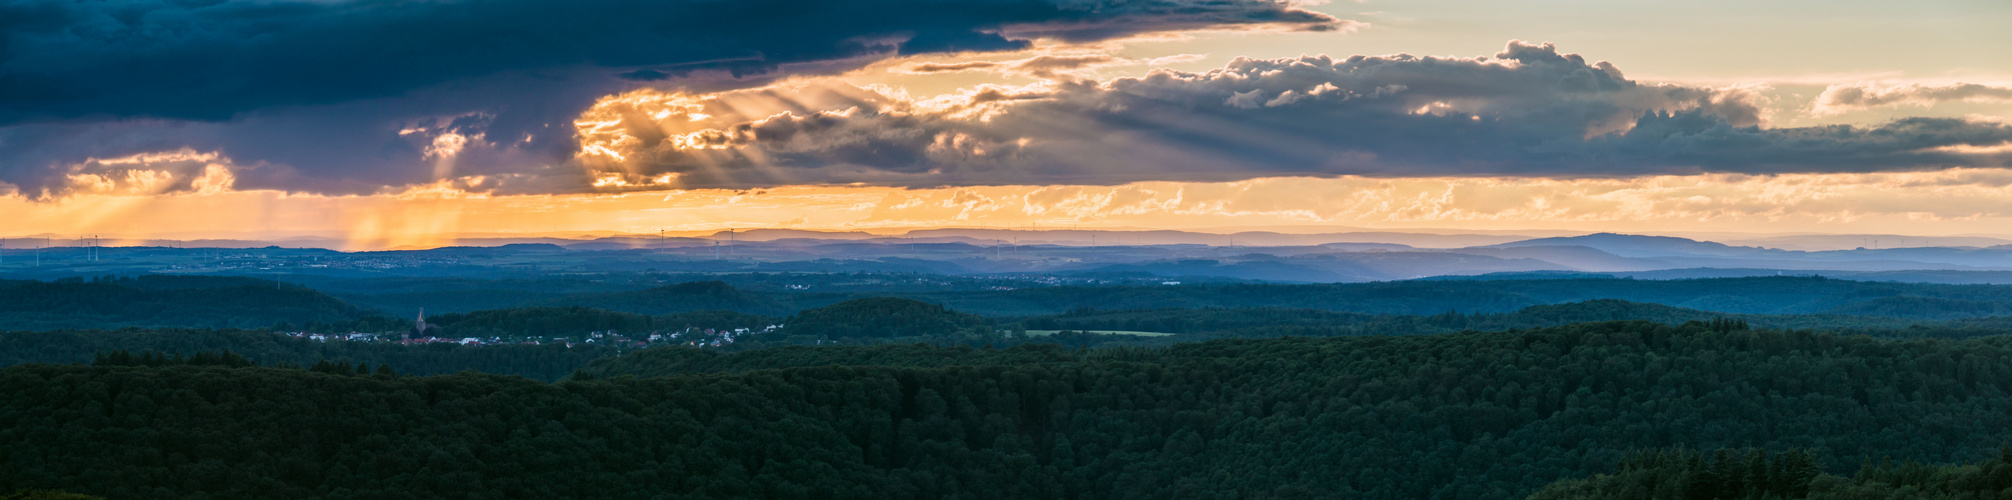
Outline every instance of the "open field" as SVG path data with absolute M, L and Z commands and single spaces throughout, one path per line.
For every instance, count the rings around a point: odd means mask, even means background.
M 1146 337 L 1154 337 L 1169 336 L 1174 334 L 1169 333 L 1134 331 L 1100 330 L 1079 330 L 1084 333 L 1110 335 L 1126 335 Z M 1030 336 L 1042 336 L 1053 335 L 1061 330 L 1027 330 L 1026 333 Z

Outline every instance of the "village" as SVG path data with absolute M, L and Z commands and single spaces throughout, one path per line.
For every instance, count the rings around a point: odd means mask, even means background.
M 679 345 L 704 348 L 729 345 L 752 334 L 766 333 L 781 329 L 782 325 L 769 325 L 760 329 L 742 328 L 711 328 L 689 327 L 680 330 L 627 334 L 614 330 L 589 331 L 577 335 L 494 337 L 415 336 L 408 332 L 401 334 L 389 334 L 360 332 L 338 333 L 320 333 L 301 331 L 276 331 L 275 334 L 317 342 L 393 343 L 403 345 L 449 344 L 474 347 L 498 345 L 563 345 L 569 348 L 584 345 L 593 345 L 629 349 Z

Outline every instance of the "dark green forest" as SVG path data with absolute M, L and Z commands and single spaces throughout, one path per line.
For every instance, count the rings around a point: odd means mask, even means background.
M 882 297 L 852 300 L 824 307 L 806 310 L 786 320 L 785 332 L 789 335 L 824 340 L 916 338 L 924 337 L 973 338 L 982 342 L 993 337 L 990 320 L 974 315 L 952 311 L 940 305 L 907 299 Z
M 780 298 L 764 294 L 741 290 L 721 281 L 696 281 L 634 291 L 579 295 L 550 300 L 530 305 L 547 306 L 578 306 L 642 314 L 656 315 L 695 311 L 724 310 L 760 315 L 783 316 L 800 309 L 788 294 Z M 814 305 L 824 305 L 838 300 L 830 300 Z
M 1774 453 L 1762 449 L 1722 449 L 1709 453 L 1681 449 L 1638 451 L 1621 460 L 1614 472 L 1583 479 L 1554 482 L 1528 498 L 1532 500 L 1699 500 L 1722 499 L 1796 499 L 1985 500 L 2012 497 L 2012 449 L 2002 448 L 1995 458 L 1972 464 L 1941 466 L 1910 461 L 1866 460 L 1849 477 L 1823 472 L 1814 453 L 1805 449 Z
M 0 496 L 0 500 L 103 500 L 102 498 L 56 491 L 42 490 L 22 490 Z
M 577 345 L 570 348 L 563 345 L 503 345 L 465 346 L 445 343 L 408 346 L 388 343 L 342 342 L 321 342 L 275 334 L 265 331 L 161 329 L 121 329 L 117 330 L 67 330 L 40 332 L 0 332 L 0 366 L 40 363 L 62 364 L 91 362 L 98 354 L 119 351 L 190 355 L 206 352 L 232 352 L 264 365 L 288 364 L 305 367 L 324 360 L 392 366 L 399 373 L 424 375 L 455 373 L 468 370 L 521 376 L 539 380 L 554 380 L 565 376 L 597 359 L 617 355 L 617 348 L 593 344 Z
M 69 279 L 52 282 L 25 280 L 0 280 L 0 329 L 37 330 L 68 328 L 113 328 L 125 326 L 148 326 L 232 328 L 262 328 L 281 323 L 321 323 L 351 325 L 361 328 L 390 327 L 387 321 L 374 321 L 374 313 L 311 289 L 238 278 L 163 276 L 143 276 L 136 278 Z
M 1557 482 L 1609 475 L 1639 449 L 1805 449 L 1828 474 L 1847 474 L 1867 459 L 1940 464 L 1986 462 L 2012 434 L 2012 338 L 1893 340 L 1810 332 L 1745 329 L 1736 320 L 1665 325 L 1624 320 L 1492 333 L 1215 340 L 1154 348 L 1068 349 L 1030 344 L 1004 349 L 897 345 L 775 349 L 731 353 L 652 350 L 605 361 L 560 384 L 472 373 L 428 377 L 213 365 L 110 366 L 18 365 L 0 371 L 1 491 L 36 487 L 116 498 L 207 496 L 213 498 L 944 498 L 1517 498 Z
M 1002 290 L 890 280 L 879 292 L 802 292 L 783 274 L 657 285 L 584 276 L 548 280 L 380 279 L 298 284 L 203 276 L 105 277 L 54 282 L 0 281 L 0 329 L 0 351 L 0 491 L 28 498 L 209 498 L 1336 498 L 2012 498 L 2012 465 L 1999 447 L 2012 441 L 2012 336 L 2012 286 L 1872 283 L 1801 277 L 1678 280 L 1564 279 L 1300 285 L 1062 286 Z M 305 340 L 273 331 L 404 333 L 413 323 L 377 309 L 469 294 L 513 307 L 429 315 L 427 335 L 501 339 L 482 346 Z M 634 347 L 649 334 L 741 327 L 749 333 L 706 347 Z M 1162 332 L 1160 337 L 1095 334 L 1091 331 Z M 883 278 L 830 275 L 822 283 Z

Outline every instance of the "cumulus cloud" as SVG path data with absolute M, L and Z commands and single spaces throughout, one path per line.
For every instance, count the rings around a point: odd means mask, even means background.
M 1928 86 L 1913 84 L 1883 86 L 1875 83 L 1860 83 L 1856 84 L 1828 86 L 1818 97 L 1812 107 L 1812 115 L 1825 116 L 1872 108 L 1906 105 L 1927 106 L 1946 101 L 2012 101 L 2012 87 L 1998 87 L 1968 83 L 1956 83 L 1940 86 Z
M 583 119 L 581 164 L 588 169 L 646 178 L 675 173 L 677 187 L 740 187 L 808 183 L 926 186 L 1008 184 L 1117 184 L 1149 180 L 1224 181 L 1283 175 L 1454 176 L 1605 176 L 1708 172 L 1749 173 L 1844 172 L 2008 165 L 2007 154 L 1965 153 L 1963 147 L 1990 147 L 2012 141 L 2012 126 L 1980 120 L 1913 118 L 1870 127 L 1766 128 L 1755 89 L 1644 84 L 1626 79 L 1614 65 L 1560 52 L 1554 46 L 1514 42 L 1494 57 L 1442 58 L 1405 55 L 1234 60 L 1223 68 L 1204 72 L 1154 71 L 1144 77 L 1094 81 L 1051 81 L 1024 87 L 982 86 L 949 96 L 915 98 L 890 89 L 827 85 L 799 85 L 702 95 L 643 93 L 605 100 Z
M 235 181 L 231 161 L 215 152 L 200 152 L 184 149 L 178 151 L 105 159 L 93 158 L 69 168 L 63 175 L 62 191 L 107 195 L 146 196 L 177 193 L 214 194 L 231 189 Z M 41 197 L 51 194 L 45 191 Z
M 835 72 L 901 54 L 1024 49 L 1037 39 L 1086 42 L 1172 30 L 1224 29 L 1337 30 L 1349 23 L 1277 0 L 836 0 L 812 3 L 789 0 L 516 0 L 395 2 L 363 1 L 0 0 L 0 143 L 10 154 L 0 160 L 0 180 L 37 189 L 61 184 L 65 168 L 83 160 L 181 149 L 220 151 L 261 169 L 237 180 L 246 187 L 353 193 L 431 181 L 442 152 L 454 150 L 455 169 L 502 175 L 547 175 L 576 149 L 569 121 L 601 96 L 654 84 L 708 91 L 753 86 L 790 74 Z M 397 134 L 416 121 L 456 118 L 464 123 L 420 136 Z

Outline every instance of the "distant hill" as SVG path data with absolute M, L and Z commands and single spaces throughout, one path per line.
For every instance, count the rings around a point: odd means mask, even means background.
M 1165 344 L 1224 337 L 1378 335 L 1399 335 L 1449 333 L 1469 330 L 1490 331 L 1547 327 L 1587 322 L 1637 320 L 1673 325 L 1696 321 L 1732 320 L 1745 322 L 1755 328 L 1839 330 L 1897 332 L 1925 322 L 1913 319 L 1815 314 L 1783 315 L 1734 314 L 1612 299 L 1598 299 L 1568 303 L 1537 305 L 1510 312 L 1473 314 L 1389 315 L 1341 312 L 1307 309 L 1255 308 L 1221 309 L 1166 309 L 1111 311 L 1081 310 L 1055 315 L 1012 319 L 1031 329 L 1045 330 L 1136 331 L 1199 335 L 1164 337 L 1132 343 Z M 2003 322 L 1969 320 L 1963 323 L 1931 323 L 1927 325 L 1963 328 L 1961 332 L 1942 331 L 1931 335 L 1967 337 Z M 1899 336 L 1919 336 L 1924 334 L 1893 333 Z
M 1381 277 L 1351 263 L 1321 266 L 1305 265 L 1301 263 L 1272 260 L 1249 261 L 1224 264 L 1215 260 L 1181 260 L 1183 261 L 1111 265 L 1099 267 L 1076 273 L 1082 275 L 1146 275 L 1167 278 L 1227 278 L 1287 283 L 1359 282 L 1376 280 Z
M 0 280 L 0 330 L 40 330 L 78 328 L 152 327 L 267 328 L 283 322 L 298 326 L 313 323 L 346 323 L 383 320 L 374 313 L 323 293 L 298 286 L 277 286 L 272 282 L 237 278 L 145 276 L 138 278 L 92 280 L 69 279 L 53 282 Z
M 1669 268 L 1669 263 L 1652 259 L 1624 257 L 1586 246 L 1557 246 L 1531 245 L 1523 246 L 1472 248 L 1449 251 L 1455 253 L 1482 255 L 1506 259 L 1532 259 L 1556 264 L 1576 271 L 1597 272 L 1636 271 Z
M 1840 234 L 1836 235 L 1796 235 L 1753 237 L 1721 241 L 1730 245 L 1763 247 L 1807 251 L 1844 250 L 1863 247 L 1878 248 L 1897 248 L 1931 246 L 1950 247 L 1989 247 L 2012 244 L 2012 240 L 1987 237 L 1936 237 L 1884 234 Z
M 1428 276 L 1512 272 L 1568 270 L 1569 266 L 1528 258 L 1490 256 L 1475 252 L 1435 251 L 1368 251 L 1309 254 L 1286 257 L 1240 258 L 1230 260 L 1192 259 L 1104 265 L 1081 272 L 1104 273 L 1138 273 L 1167 278 L 1222 278 L 1280 283 L 1356 283 L 1420 278 Z
M 1259 284 L 1104 287 L 1049 287 L 1001 291 L 916 294 L 889 294 L 944 304 L 956 310 L 995 316 L 1030 316 L 1061 313 L 1081 306 L 1107 310 L 1177 308 L 1223 308 L 1278 307 L 1381 314 L 1431 315 L 1452 311 L 1467 313 L 1504 313 L 1532 306 L 1602 299 L 1616 299 L 1725 313 L 1752 314 L 1821 314 L 1851 304 L 1882 297 L 1917 296 L 1983 302 L 2012 302 L 2012 286 L 1920 284 L 1851 281 L 1814 277 L 1786 276 L 1679 280 L 1581 279 L 1447 280 L 1301 285 Z
M 1485 246 L 1481 248 L 1511 248 L 1557 246 L 1579 246 L 1595 249 L 1621 257 L 1699 256 L 1740 257 L 1750 256 L 1767 251 L 1758 248 L 1746 247 L 1736 247 L 1714 242 L 1693 240 L 1679 237 L 1634 235 L 1611 233 L 1597 233 L 1582 236 L 1540 238 Z
M 794 311 L 791 306 L 770 296 L 745 292 L 720 281 L 701 281 L 684 283 L 633 291 L 578 295 L 531 304 L 539 306 L 578 306 L 651 315 L 658 315 L 692 311 L 721 310 L 763 315 L 782 316 Z
M 848 301 L 819 308 L 805 310 L 788 319 L 783 331 L 790 336 L 808 336 L 829 339 L 939 337 L 956 336 L 968 331 L 987 328 L 990 321 L 983 317 L 951 310 L 941 305 L 901 298 L 875 297 Z
M 327 292 L 353 304 L 376 309 L 394 317 L 411 318 L 422 308 L 430 315 L 508 308 L 531 304 L 542 304 L 571 296 L 639 290 L 649 285 L 620 282 L 608 282 L 574 278 L 525 279 L 478 279 L 459 277 L 374 277 L 355 279 L 340 279 L 309 283 L 311 287 Z
M 1826 311 L 1833 314 L 1859 316 L 1875 316 L 1916 319 L 1957 319 L 2012 315 L 2012 301 L 1981 301 L 1903 295 L 1878 298 L 1849 304 Z

